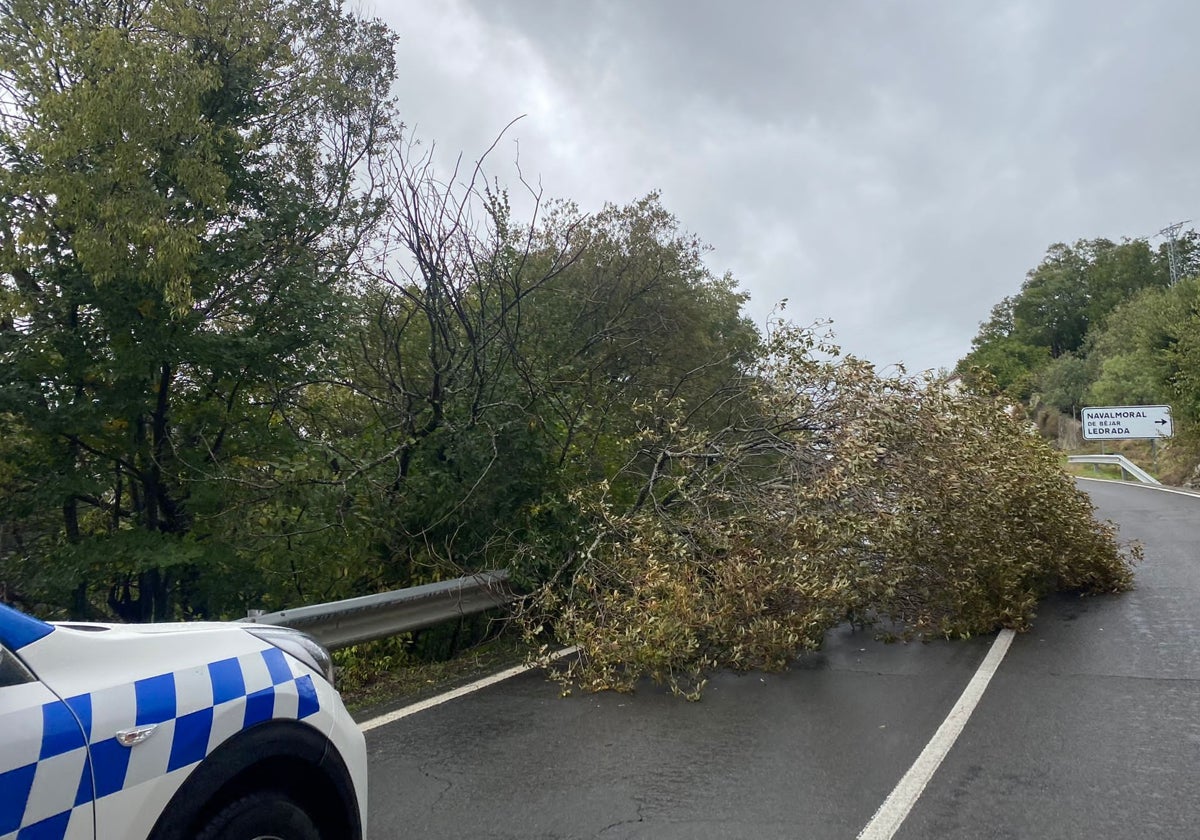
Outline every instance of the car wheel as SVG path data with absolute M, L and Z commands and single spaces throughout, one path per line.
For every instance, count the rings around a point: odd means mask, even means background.
M 320 832 L 308 813 L 288 796 L 278 791 L 260 791 L 233 801 L 214 815 L 196 836 L 196 840 L 322 840 Z

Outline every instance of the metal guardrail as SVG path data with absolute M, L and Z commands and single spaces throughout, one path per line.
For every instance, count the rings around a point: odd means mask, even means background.
M 1137 466 L 1124 456 L 1119 454 L 1110 455 L 1076 455 L 1068 456 L 1068 462 L 1072 463 L 1093 464 L 1112 464 L 1120 467 L 1123 476 L 1128 474 L 1140 482 L 1148 484 L 1159 485 L 1161 483 L 1144 470 Z
M 335 649 L 428 627 L 459 617 L 480 613 L 512 602 L 516 598 L 505 586 L 509 572 L 500 570 L 457 579 L 339 601 L 262 614 L 250 614 L 244 622 L 285 626 L 304 631 L 328 648 Z

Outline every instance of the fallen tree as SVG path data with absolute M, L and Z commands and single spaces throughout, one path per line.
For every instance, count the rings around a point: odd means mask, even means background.
M 531 634 L 545 642 L 579 647 L 579 657 L 557 667 L 559 680 L 582 688 L 629 690 L 644 676 L 667 684 L 677 692 L 696 698 L 713 669 L 781 669 L 802 650 L 819 647 L 827 630 L 848 619 L 912 637 L 963 637 L 1029 625 L 1040 599 L 1053 591 L 1118 592 L 1131 588 L 1138 546 L 1120 547 L 1113 525 L 1095 521 L 1090 501 L 1063 471 L 1056 455 L 1001 400 L 976 393 L 956 394 L 935 378 L 880 374 L 868 363 L 842 355 L 811 330 L 781 325 L 768 337 L 761 362 L 726 394 L 736 405 L 725 428 L 692 429 L 684 406 L 674 406 L 668 393 L 648 410 L 622 475 L 572 497 L 590 528 L 579 549 L 538 592 L 526 616 Z M 609 489 L 618 479 L 625 484 L 633 474 L 642 486 L 633 503 L 620 504 Z

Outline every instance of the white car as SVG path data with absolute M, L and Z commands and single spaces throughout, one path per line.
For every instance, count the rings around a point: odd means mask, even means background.
M 332 685 L 329 654 L 309 636 L 272 626 L 207 623 L 128 625 L 46 623 L 0 604 L 0 840 L 257 840 L 362 840 L 366 826 L 366 760 L 364 739 Z

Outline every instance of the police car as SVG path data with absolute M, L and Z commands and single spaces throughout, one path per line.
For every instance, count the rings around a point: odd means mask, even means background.
M 360 840 L 366 827 L 366 763 L 364 739 L 332 685 L 329 654 L 308 636 L 284 628 L 256 625 L 201 623 L 145 625 L 49 624 L 0 604 L 0 840 Z

